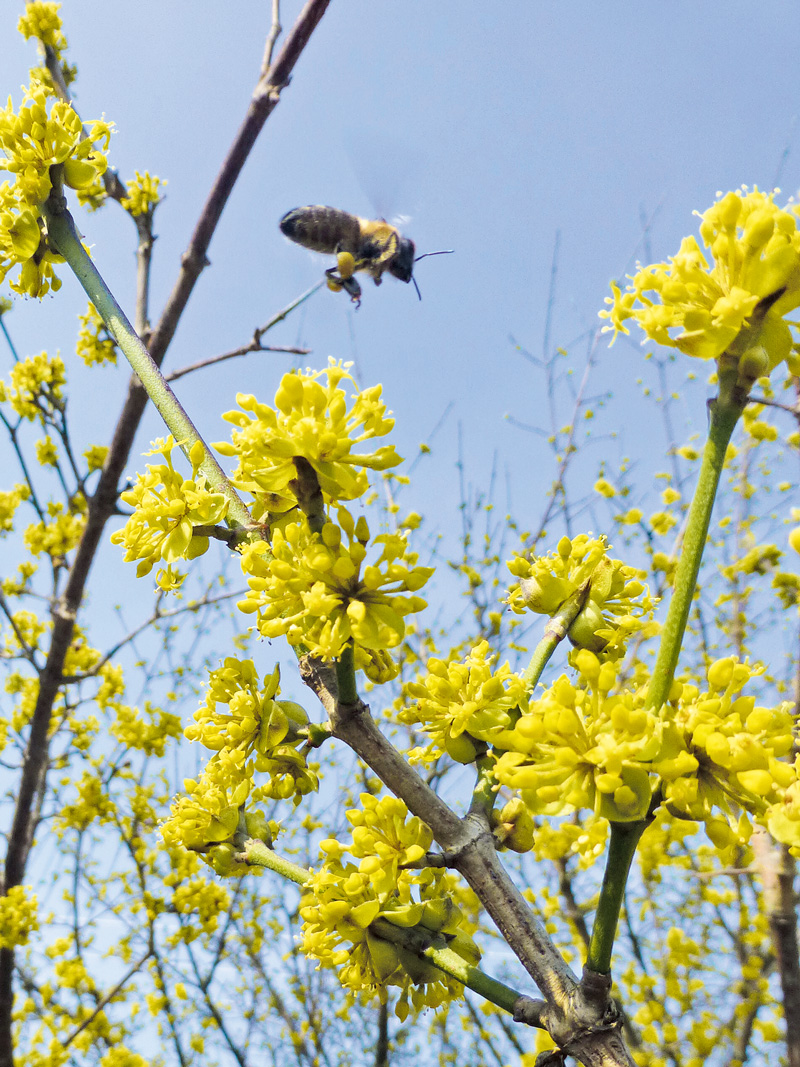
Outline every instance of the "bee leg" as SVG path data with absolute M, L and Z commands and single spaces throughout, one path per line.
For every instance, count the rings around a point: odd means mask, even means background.
M 343 288 L 350 295 L 351 299 L 356 305 L 356 310 L 360 305 L 361 301 L 360 299 L 362 292 L 359 282 L 353 277 L 344 277 L 334 266 L 326 271 L 327 281 L 328 287 L 334 291 L 341 291 Z

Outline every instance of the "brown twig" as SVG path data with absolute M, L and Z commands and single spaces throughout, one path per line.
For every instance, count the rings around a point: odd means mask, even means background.
M 208 366 L 245 355 L 251 352 L 267 351 L 284 353 L 296 355 L 309 355 L 311 350 L 297 347 L 277 346 L 265 346 L 261 344 L 262 337 L 277 324 L 284 319 L 296 308 L 315 293 L 326 283 L 322 280 L 310 288 L 270 318 L 266 324 L 254 331 L 253 339 L 246 345 L 223 354 L 206 359 L 179 369 L 166 376 L 168 381 L 174 381 L 183 376 Z
M 310 354 L 311 349 L 281 346 L 258 346 L 251 342 L 249 345 L 185 366 L 164 376 L 168 382 L 173 382 L 189 374 L 214 365 L 255 352 L 270 352 L 305 356 Z
M 272 0 L 272 17 L 271 28 L 266 40 L 264 54 L 261 67 L 261 75 L 265 74 L 271 65 L 274 48 L 282 29 L 280 22 L 280 0 Z

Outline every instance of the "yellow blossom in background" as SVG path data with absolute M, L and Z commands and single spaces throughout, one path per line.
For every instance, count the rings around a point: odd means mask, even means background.
M 194 559 L 208 550 L 208 536 L 194 535 L 194 527 L 217 524 L 223 521 L 228 509 L 228 499 L 220 492 L 213 492 L 207 488 L 205 479 L 199 472 L 203 457 L 202 445 L 198 441 L 191 450 L 192 476 L 187 479 L 173 468 L 172 452 L 175 447 L 174 439 L 170 436 L 165 440 L 156 441 L 150 454 L 160 453 L 165 462 L 159 465 L 149 465 L 146 474 L 139 475 L 133 488 L 121 494 L 121 499 L 135 509 L 124 528 L 111 535 L 111 543 L 125 545 L 125 561 L 138 560 L 137 578 L 148 574 L 157 561 L 174 562 L 179 559 Z
M 146 172 L 142 175 L 139 171 L 135 171 L 135 178 L 127 183 L 127 196 L 120 201 L 122 207 L 134 217 L 149 214 L 162 199 L 158 188 L 167 183 L 163 180 Z
M 29 0 L 25 7 L 25 13 L 18 19 L 17 29 L 25 39 L 36 38 L 40 41 L 42 45 L 51 48 L 59 56 L 67 48 L 67 42 L 62 30 L 62 22 L 58 13 L 62 5 L 48 0 Z
M 342 382 L 356 383 L 345 367 L 330 360 L 328 369 L 318 372 L 285 374 L 275 395 L 275 409 L 257 401 L 255 397 L 239 394 L 236 399 L 241 410 L 228 412 L 224 417 L 235 426 L 231 443 L 223 442 L 214 446 L 222 455 L 236 457 L 239 462 L 231 478 L 236 487 L 253 494 L 255 501 L 252 510 L 254 520 L 263 521 L 274 513 L 283 513 L 297 505 L 292 485 L 297 477 L 296 459 L 305 459 L 314 470 L 327 503 L 358 498 L 369 489 L 366 469 L 385 470 L 401 462 L 393 446 L 382 446 L 373 451 L 360 451 L 367 443 L 390 432 L 395 421 L 388 417 L 380 385 L 355 393 L 350 404 Z
M 117 352 L 115 343 L 94 305 L 90 303 L 85 314 L 79 317 L 80 328 L 76 345 L 76 353 L 83 361 L 88 366 L 107 363 L 116 365 Z
M 604 478 L 599 478 L 594 485 L 594 491 L 607 499 L 612 498 L 617 495 L 617 490 L 613 485 Z
M 58 451 L 55 442 L 48 436 L 35 442 L 35 448 L 37 463 L 41 466 L 57 466 L 58 460 Z
M 82 453 L 87 462 L 87 469 L 89 473 L 97 470 L 101 470 L 104 465 L 109 450 L 108 446 L 99 446 L 95 445 L 90 447 Z
M 148 1062 L 145 1058 L 122 1045 L 116 1045 L 103 1055 L 99 1063 L 99 1067 L 149 1067 Z
M 8 949 L 27 944 L 30 934 L 39 928 L 37 899 L 35 894 L 29 895 L 28 888 L 23 886 L 12 886 L 0 898 L 0 949 Z
M 722 195 L 701 217 L 700 231 L 709 259 L 693 236 L 685 238 L 678 253 L 667 262 L 640 268 L 625 291 L 612 284 L 613 297 L 607 299 L 610 309 L 599 314 L 610 321 L 605 329 L 628 334 L 627 319 L 634 319 L 650 340 L 702 359 L 718 359 L 732 344 L 742 330 L 751 325 L 758 327 L 757 335 L 748 339 L 748 376 L 751 380 L 770 371 L 789 356 L 792 338 L 784 316 L 800 304 L 800 234 L 797 229 L 797 205 L 782 209 L 774 203 L 774 193 L 743 190 Z
M 85 527 L 87 506 L 85 498 L 76 496 L 72 500 L 72 510 L 67 510 L 61 502 L 52 502 L 47 505 L 47 519 L 27 526 L 23 535 L 25 544 L 33 557 L 43 553 L 60 562 L 77 544 Z
M 326 858 L 320 870 L 311 873 L 301 905 L 303 952 L 320 960 L 320 966 L 337 968 L 341 983 L 365 1001 L 376 999 L 386 1004 L 389 986 L 401 989 L 395 1012 L 402 1021 L 412 1009 L 437 1008 L 462 995 L 463 987 L 414 953 L 401 950 L 396 943 L 381 936 L 380 920 L 413 934 L 416 946 L 450 947 L 473 966 L 481 958 L 454 897 L 454 879 L 441 868 L 408 869 L 403 866 L 422 860 L 433 839 L 430 829 L 417 818 L 409 816 L 405 804 L 397 798 L 361 794 L 362 808 L 346 812 L 353 830 L 350 842 L 339 837 L 321 841 L 320 849 Z M 358 862 L 346 861 L 347 852 Z
M 13 490 L 5 491 L 0 491 L 0 535 L 10 532 L 13 528 L 14 518 L 17 508 L 21 502 L 28 499 L 30 495 L 30 488 L 26 485 L 19 484 L 14 486 Z
M 631 635 L 640 631 L 653 632 L 652 616 L 654 604 L 643 581 L 644 572 L 607 557 L 608 545 L 604 537 L 594 539 L 585 534 L 574 538 L 562 537 L 554 551 L 547 555 L 530 559 L 520 554 L 508 563 L 509 571 L 520 581 L 510 590 L 508 602 L 513 612 L 523 613 L 527 610 L 551 616 L 589 580 L 590 584 L 588 599 L 568 632 L 569 639 L 577 647 L 619 656 Z
M 434 758 L 445 752 L 459 762 L 470 763 L 494 741 L 502 746 L 501 734 L 510 728 L 527 706 L 526 687 L 521 677 L 512 672 L 508 664 L 495 668 L 496 657 L 491 651 L 487 641 L 482 641 L 473 648 L 464 662 L 447 662 L 434 658 L 427 660 L 427 676 L 403 686 L 403 702 L 413 701 L 398 715 L 401 722 L 421 727 L 431 738 L 431 748 Z
M 405 617 L 423 609 L 427 603 L 415 594 L 431 576 L 431 569 L 417 566 L 417 555 L 410 551 L 405 534 L 385 534 L 372 539 L 364 516 L 356 521 L 342 506 L 336 510 L 337 522 L 328 521 L 319 533 L 313 533 L 305 520 L 275 531 L 270 545 L 259 541 L 242 547 L 242 569 L 248 578 L 249 592 L 238 608 L 245 613 L 257 613 L 257 629 L 265 638 L 286 635 L 289 642 L 325 659 L 337 658 L 351 640 L 358 649 L 382 651 L 399 645 L 405 633 Z M 376 558 L 369 558 L 368 547 L 376 549 Z
M 45 415 L 55 410 L 61 410 L 63 406 L 63 387 L 66 382 L 65 365 L 59 356 L 49 357 L 45 351 L 37 355 L 21 360 L 11 368 L 9 383 L 3 390 L 2 400 L 7 400 L 15 411 L 21 418 L 43 424 Z
M 128 749 L 139 750 L 150 756 L 163 757 L 167 743 L 171 739 L 179 737 L 182 733 L 180 717 L 146 702 L 143 709 L 114 702 L 111 704 L 116 716 L 111 726 L 111 734 Z

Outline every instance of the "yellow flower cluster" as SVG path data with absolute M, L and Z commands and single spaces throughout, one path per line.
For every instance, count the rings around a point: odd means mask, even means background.
M 9 402 L 14 410 L 20 417 L 29 421 L 37 421 L 44 426 L 45 416 L 63 408 L 63 387 L 66 381 L 65 367 L 63 361 L 59 356 L 49 357 L 45 351 L 37 355 L 21 360 L 12 367 L 8 385 L 0 381 L 0 402 Z
M 223 884 L 216 880 L 208 881 L 201 877 L 194 877 L 178 882 L 170 882 L 171 875 L 167 875 L 166 884 L 175 886 L 170 904 L 177 914 L 185 916 L 186 920 L 169 939 L 171 944 L 194 941 L 202 934 L 213 934 L 218 927 L 220 916 L 225 917 L 229 911 L 231 902 L 230 894 Z M 179 866 L 182 862 L 182 858 L 193 854 L 184 852 L 180 855 L 173 854 L 170 859 Z
M 74 496 L 70 503 L 71 510 L 65 510 L 65 506 L 60 502 L 50 502 L 47 506 L 47 521 L 32 523 L 26 527 L 23 537 L 26 546 L 33 557 L 46 552 L 53 560 L 62 561 L 66 554 L 76 546 L 83 532 L 85 526 L 87 505 L 84 497 Z
M 0 282 L 16 265 L 21 267 L 19 276 L 10 286 L 19 293 L 39 297 L 61 286 L 53 271 L 53 264 L 62 260 L 48 244 L 40 212 L 52 189 L 51 166 L 61 165 L 64 184 L 77 190 L 90 186 L 105 172 L 111 128 L 105 121 L 93 122 L 85 137 L 80 118 L 70 105 L 51 96 L 45 86 L 38 84 L 28 88 L 19 111 L 15 113 L 11 99 L 0 113 L 0 150 L 4 155 L 3 168 L 13 176 L 13 183 L 0 185 Z
M 645 695 L 643 688 L 612 694 L 618 671 L 612 661 L 601 664 L 593 653 L 582 649 L 575 657 L 584 685 L 576 687 L 563 675 L 537 699 L 504 737 L 503 747 L 507 749 L 498 759 L 493 772 L 498 782 L 518 791 L 532 812 L 549 815 L 561 814 L 572 809 L 586 809 L 615 822 L 644 818 L 650 804 L 654 765 L 663 750 L 663 727 L 655 713 L 644 709 Z
M 0 948 L 10 949 L 27 944 L 30 934 L 38 929 L 38 907 L 36 895 L 29 895 L 25 886 L 11 886 L 4 895 L 0 895 Z
M 599 313 L 611 322 L 605 329 L 628 333 L 626 320 L 633 318 L 651 340 L 701 359 L 716 359 L 725 352 L 746 326 L 761 325 L 748 350 L 753 359 L 750 378 L 769 373 L 782 359 L 791 359 L 791 333 L 783 317 L 800 304 L 800 233 L 797 228 L 797 205 L 785 210 L 775 205 L 773 193 L 743 190 L 722 195 L 701 217 L 700 234 L 712 260 L 711 267 L 695 237 L 685 238 L 677 255 L 667 263 L 659 263 L 640 269 L 624 292 L 613 284 L 613 297 L 607 299 L 610 309 Z
M 554 815 L 585 808 L 610 821 L 631 821 L 645 817 L 656 794 L 674 816 L 704 823 L 709 838 L 720 848 L 748 837 L 751 831 L 750 816 L 766 823 L 783 842 L 800 848 L 800 766 L 783 761 L 793 747 L 792 723 L 787 704 L 774 708 L 756 707 L 755 698 L 741 695 L 744 685 L 761 670 L 730 658 L 718 660 L 708 668 L 708 691 L 675 682 L 668 705 L 658 713 L 645 707 L 645 687 L 628 687 L 615 694 L 617 668 L 584 649 L 574 656 L 583 681 L 579 687 L 563 677 L 541 695 L 503 737 L 504 751 L 493 770 L 498 782 L 518 791 L 532 813 Z
M 372 539 L 365 517 L 357 520 L 342 506 L 336 512 L 337 522 L 326 522 L 318 534 L 311 531 L 305 519 L 274 531 L 271 543 L 255 542 L 242 548 L 242 569 L 248 577 L 249 595 L 237 605 L 244 613 L 258 613 L 258 631 L 265 637 L 287 636 L 288 642 L 326 660 L 340 656 L 349 642 L 368 656 L 360 661 L 370 677 L 373 660 L 369 655 L 397 646 L 405 636 L 405 616 L 421 611 L 427 603 L 415 594 L 431 576 L 432 569 L 417 566 L 417 555 L 410 551 L 405 534 L 385 534 Z M 369 544 L 380 550 L 378 557 L 368 562 Z M 378 656 L 381 671 L 398 672 Z
M 399 713 L 400 721 L 419 726 L 432 738 L 427 758 L 436 758 L 445 752 L 459 763 L 470 763 L 492 743 L 503 747 L 502 736 L 513 724 L 527 705 L 526 687 L 521 677 L 513 673 L 507 663 L 495 669 L 496 656 L 492 654 L 487 640 L 475 645 L 464 662 L 445 662 L 433 657 L 426 662 L 428 673 L 422 680 L 408 683 L 403 688 L 403 697 L 414 702 Z
M 240 875 L 254 870 L 236 859 L 237 854 L 241 853 L 247 840 L 251 838 L 261 840 L 270 846 L 279 829 L 274 821 L 267 822 L 261 810 L 246 814 L 242 809 L 251 783 L 245 779 L 230 793 L 220 789 L 203 775 L 200 780 L 184 779 L 185 794 L 174 800 L 170 816 L 160 828 L 166 847 L 177 849 L 185 848 L 200 853 L 209 865 L 220 875 Z
M 89 473 L 97 470 L 101 470 L 104 465 L 109 450 L 109 446 L 92 445 L 82 453 L 87 462 L 87 469 Z
M 79 317 L 80 328 L 76 345 L 76 353 L 87 366 L 109 363 L 116 366 L 117 349 L 116 345 L 102 319 L 93 304 L 89 303 L 86 314 Z
M 397 798 L 361 795 L 362 808 L 346 813 L 352 829 L 352 840 L 326 839 L 320 846 L 326 858 L 322 868 L 311 875 L 299 910 L 303 921 L 302 945 L 305 953 L 319 959 L 321 966 L 338 968 L 341 983 L 367 1001 L 376 998 L 386 1004 L 388 986 L 400 987 L 401 992 L 395 1010 L 400 1019 L 405 1019 L 411 1009 L 436 1008 L 461 995 L 464 987 L 438 970 L 417 953 L 426 946 L 449 947 L 474 966 L 481 954 L 465 927 L 463 917 L 452 896 L 451 877 L 440 868 L 408 869 L 405 865 L 421 862 L 433 840 L 429 828 L 416 817 L 409 818 L 405 804 Z M 380 922 L 407 931 L 416 953 L 387 938 Z M 344 861 L 346 852 L 359 862 Z
M 194 715 L 195 723 L 183 731 L 188 740 L 197 741 L 214 753 L 198 780 L 184 780 L 187 795 L 178 798 L 162 831 L 165 843 L 202 852 L 218 873 L 243 873 L 247 868 L 233 861 L 234 854 L 241 851 L 246 837 L 256 837 L 270 844 L 277 824 L 266 824 L 261 812 L 244 813 L 245 801 L 293 798 L 295 802 L 319 786 L 315 767 L 308 765 L 299 747 L 307 741 L 308 718 L 304 709 L 294 702 L 277 700 L 279 685 L 278 667 L 260 683 L 253 661 L 227 657 L 222 667 L 210 674 L 207 699 Z M 255 774 L 268 774 L 268 783 L 255 787 Z
M 772 809 L 783 810 L 786 790 L 797 783 L 797 769 L 782 759 L 793 750 L 793 724 L 788 702 L 773 708 L 755 706 L 755 697 L 740 695 L 747 682 L 762 671 L 729 657 L 715 662 L 708 669 L 708 691 L 701 694 L 695 686 L 684 685 L 674 723 L 682 742 L 682 750 L 661 767 L 665 800 L 671 813 L 705 823 L 707 833 L 714 843 L 722 847 L 750 833 L 747 824 L 737 820 L 739 810 L 761 818 Z M 788 841 L 785 833 L 779 838 L 789 844 L 800 845 L 800 822 L 796 822 Z
M 652 620 L 654 605 L 643 582 L 644 573 L 619 561 L 608 558 L 608 545 L 604 537 L 594 539 L 583 533 L 574 538 L 562 537 L 553 553 L 532 559 L 520 555 L 508 563 L 509 570 L 519 580 L 509 593 L 508 603 L 514 612 L 523 613 L 526 609 L 551 616 L 589 580 L 590 587 L 587 601 L 567 633 L 573 645 L 614 658 L 620 657 L 631 635 L 643 631 L 648 634 L 655 630 Z
M 252 396 L 238 394 L 237 401 L 241 410 L 228 412 L 224 417 L 235 426 L 231 441 L 214 445 L 222 455 L 238 458 L 238 464 L 231 478 L 237 487 L 253 494 L 255 501 L 251 510 L 255 521 L 268 521 L 271 515 L 284 513 L 298 505 L 292 484 L 297 477 L 296 459 L 305 459 L 315 471 L 326 503 L 359 498 L 369 489 L 366 469 L 385 470 L 401 462 L 393 446 L 382 446 L 371 452 L 354 452 L 355 448 L 390 432 L 395 422 L 387 416 L 380 385 L 358 392 L 348 409 L 347 395 L 340 382 L 354 380 L 345 367 L 331 360 L 327 369 L 321 372 L 291 373 L 285 374 L 275 395 L 275 409 L 259 402 Z
M 277 699 L 280 676 L 278 667 L 260 683 L 253 661 L 227 657 L 222 667 L 210 673 L 207 700 L 194 714 L 195 725 L 186 727 L 185 736 L 215 753 L 205 771 L 223 788 L 234 789 L 243 778 L 252 780 L 254 773 L 269 774 L 269 783 L 259 789 L 260 796 L 272 799 L 294 799 L 297 804 L 300 797 L 318 789 L 318 779 L 314 770 L 308 767 L 298 748 L 308 740 L 308 714 L 298 703 Z
M 143 713 L 139 708 L 115 702 L 109 703 L 117 716 L 111 726 L 111 734 L 128 749 L 139 750 L 149 756 L 163 757 L 168 739 L 180 737 L 181 731 L 181 722 L 178 716 L 146 702 Z
M 30 490 L 28 486 L 18 482 L 12 490 L 0 491 L 0 535 L 10 532 L 14 527 L 14 517 L 19 504 L 30 497 Z
M 149 465 L 146 474 L 139 476 L 133 488 L 121 494 L 121 499 L 135 509 L 123 528 L 112 535 L 111 542 L 126 546 L 125 561 L 138 560 L 137 576 L 147 575 L 158 561 L 173 562 L 179 559 L 193 559 L 208 551 L 208 536 L 194 536 L 193 527 L 217 524 L 224 519 L 228 509 L 228 500 L 222 493 L 210 491 L 199 471 L 203 458 L 203 449 L 200 441 L 191 449 L 192 476 L 187 480 L 174 469 L 171 453 L 176 444 L 170 435 L 166 440 L 156 441 L 150 454 L 160 453 L 165 462 L 159 465 Z
M 27 0 L 25 12 L 18 20 L 17 29 L 25 39 L 37 38 L 43 46 L 52 48 L 58 57 L 66 49 L 67 45 L 66 39 L 63 33 L 61 19 L 58 13 L 62 5 L 48 0 Z
M 119 1044 L 108 1050 L 103 1056 L 99 1062 L 99 1067 L 148 1067 L 147 1061 L 142 1056 Z
M 151 176 L 148 171 L 143 174 L 135 170 L 135 178 L 127 183 L 127 196 L 120 201 L 121 206 L 134 217 L 150 214 L 161 199 L 158 187 L 167 183 L 156 176 Z

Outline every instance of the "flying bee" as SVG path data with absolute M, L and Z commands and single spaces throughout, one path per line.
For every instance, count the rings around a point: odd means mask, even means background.
M 413 264 L 424 256 L 415 257 L 415 243 L 400 234 L 399 230 L 384 220 L 368 220 L 338 209 L 322 205 L 313 205 L 293 209 L 285 214 L 279 224 L 282 234 L 309 250 L 337 255 L 337 265 L 326 270 L 329 287 L 335 290 L 345 289 L 358 307 L 362 290 L 354 274 L 359 271 L 369 274 L 377 285 L 381 284 L 383 274 L 387 272 L 405 283 L 412 281 L 421 300 L 419 289 L 413 277 Z

